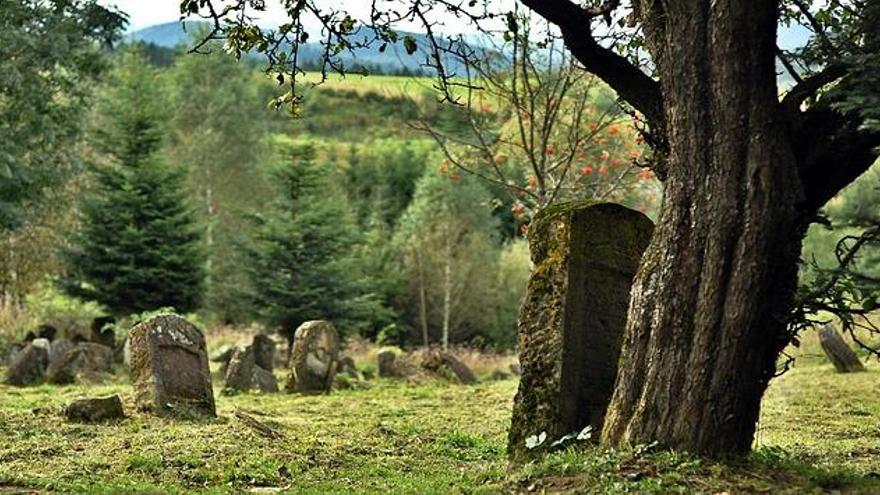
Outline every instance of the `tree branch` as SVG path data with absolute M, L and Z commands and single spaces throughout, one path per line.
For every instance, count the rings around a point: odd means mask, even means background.
M 524 5 L 559 28 L 567 47 L 588 72 L 593 73 L 614 89 L 620 97 L 642 113 L 651 125 L 662 130 L 664 119 L 662 97 L 660 85 L 641 70 L 626 59 L 612 50 L 602 46 L 595 40 L 591 28 L 592 19 L 597 16 L 569 0 L 522 0 Z M 608 15 L 604 8 L 613 9 L 618 2 L 609 1 L 604 4 L 599 15 Z
M 866 171 L 877 159 L 876 149 L 880 144 L 880 132 L 860 128 L 862 119 L 850 115 L 846 115 L 822 105 L 810 109 L 801 113 L 800 124 L 794 131 L 793 141 L 801 169 L 801 177 L 805 191 L 805 211 L 817 211 L 842 189 Z
M 781 104 L 784 109 L 789 115 L 798 114 L 801 105 L 806 99 L 815 95 L 822 87 L 835 81 L 846 75 L 847 71 L 845 65 L 841 64 L 832 64 L 815 74 L 805 79 L 803 79 L 790 90 L 782 99 Z

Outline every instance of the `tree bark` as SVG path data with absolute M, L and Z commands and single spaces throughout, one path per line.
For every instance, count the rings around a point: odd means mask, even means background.
M 797 205 L 803 201 L 803 191 L 789 134 L 778 104 L 774 59 L 777 16 L 775 3 L 734 0 L 664 2 L 664 16 L 652 15 L 645 28 L 662 83 L 669 149 L 662 213 L 634 284 L 615 391 L 607 413 L 602 440 L 611 445 L 633 445 L 659 441 L 662 445 L 705 455 L 722 455 L 747 452 L 751 446 L 762 395 L 775 371 L 775 360 L 788 341 L 786 321 L 796 286 L 797 265 L 806 223 Z

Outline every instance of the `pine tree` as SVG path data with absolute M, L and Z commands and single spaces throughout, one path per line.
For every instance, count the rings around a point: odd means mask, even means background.
M 252 287 L 252 301 L 258 307 L 265 322 L 281 331 L 291 343 L 295 329 L 303 322 L 316 319 L 331 320 L 343 334 L 355 330 L 360 331 L 388 311 L 378 303 L 362 278 L 355 250 L 360 237 L 344 196 L 333 185 L 325 169 L 314 163 L 315 150 L 309 145 L 300 145 L 291 149 L 292 162 L 279 167 L 273 172 L 279 193 L 267 214 L 252 217 L 257 224 L 257 234 L 249 245 L 244 246 Z
M 96 106 L 94 141 L 96 148 L 107 160 L 95 166 L 93 188 L 81 199 L 81 227 L 72 234 L 69 245 L 61 253 L 68 270 L 61 283 L 68 293 L 83 299 L 97 301 L 114 314 L 121 315 L 172 306 L 179 311 L 191 311 L 198 308 L 202 296 L 204 259 L 193 213 L 188 207 L 184 190 L 185 169 L 168 167 L 159 154 L 163 132 L 163 94 L 156 74 L 137 51 L 130 51 L 123 54 Z

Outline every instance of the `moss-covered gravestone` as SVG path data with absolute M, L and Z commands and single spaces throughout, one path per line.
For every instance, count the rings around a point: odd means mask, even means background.
M 161 415 L 201 416 L 214 417 L 216 413 L 204 336 L 200 330 L 179 315 L 173 314 L 165 314 L 156 316 L 133 327 L 129 334 L 130 365 L 136 404 L 139 409 Z
M 532 223 L 529 236 L 531 254 L 534 267 L 519 320 L 519 348 L 522 376 L 515 400 L 508 450 L 511 460 L 518 461 L 545 450 L 554 442 L 569 434 L 576 434 L 591 426 L 594 438 L 601 429 L 605 411 L 612 393 L 625 323 L 632 281 L 653 231 L 653 224 L 645 215 L 616 204 L 579 202 L 551 206 L 540 213 Z

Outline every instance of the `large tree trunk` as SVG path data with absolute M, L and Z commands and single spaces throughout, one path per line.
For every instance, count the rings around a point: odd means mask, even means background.
M 774 60 L 777 12 L 775 2 L 747 2 L 740 0 L 695 0 L 665 2 L 665 16 L 646 28 L 663 86 L 669 146 L 662 214 L 634 284 L 616 386 L 602 436 L 604 442 L 613 445 L 637 444 L 658 441 L 665 446 L 707 455 L 746 452 L 751 446 L 762 395 L 775 370 L 776 358 L 788 340 L 785 323 L 796 286 L 797 265 L 805 224 L 798 210 L 803 194 L 790 138 L 779 111 Z

